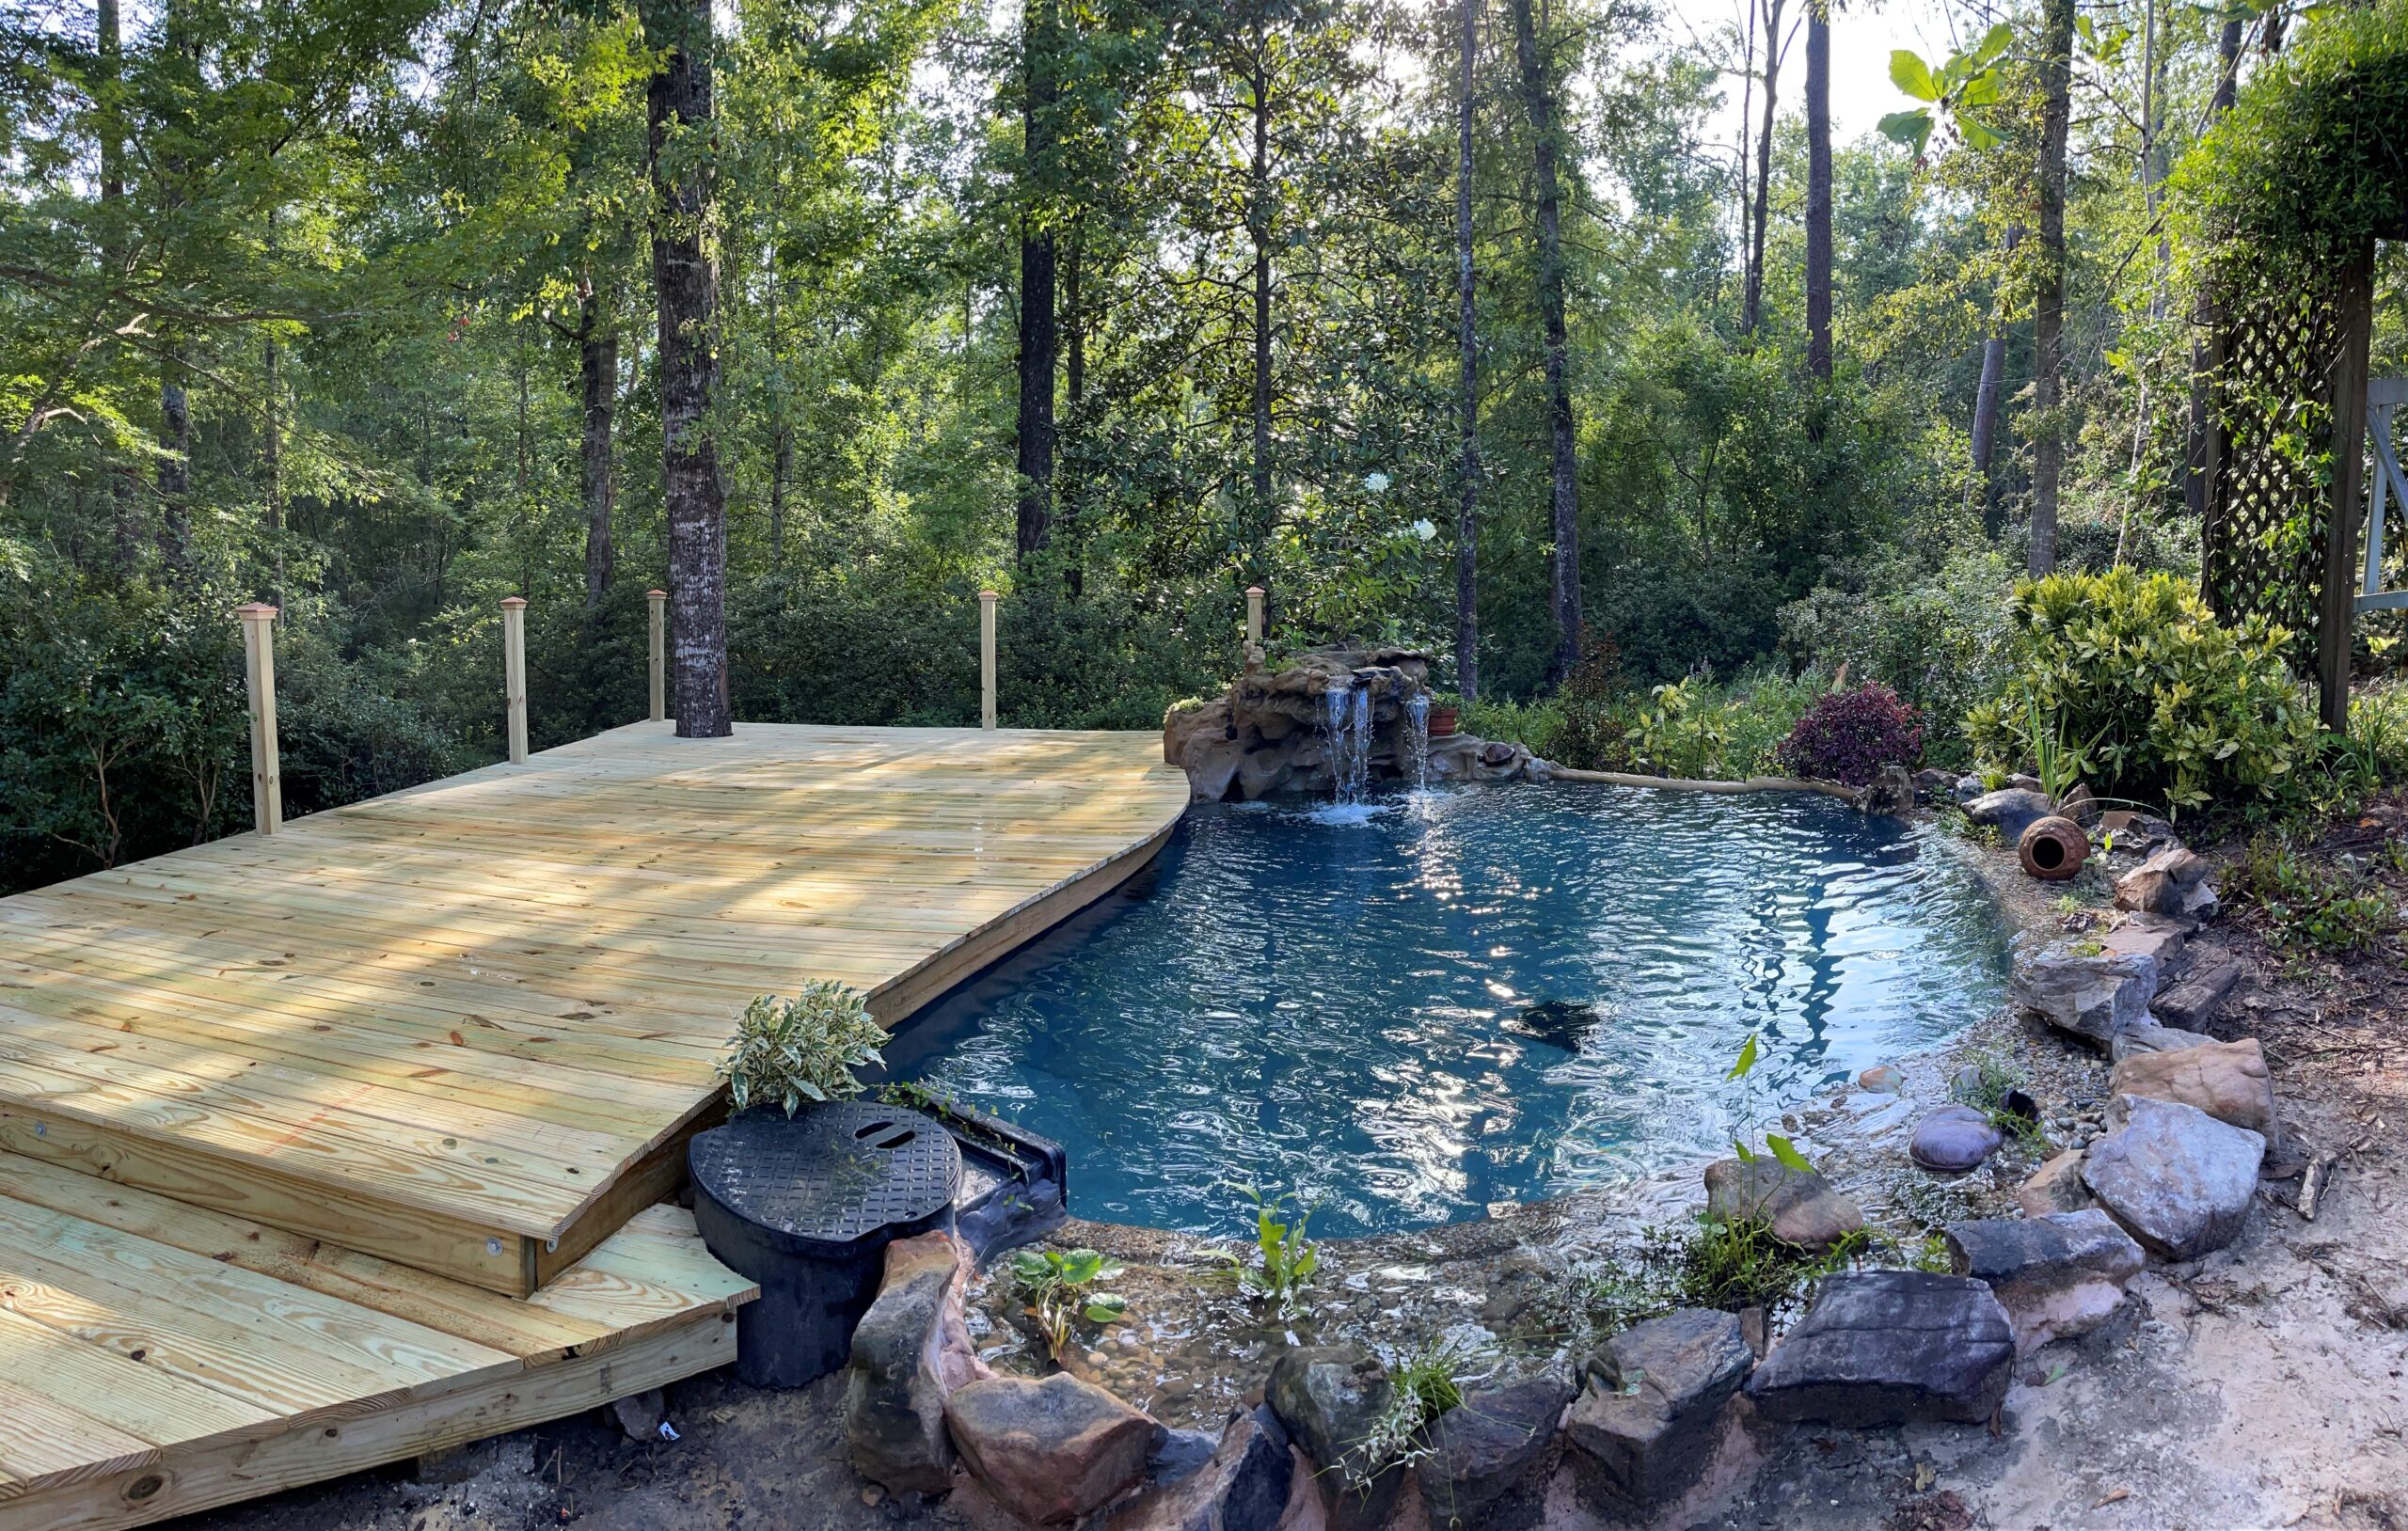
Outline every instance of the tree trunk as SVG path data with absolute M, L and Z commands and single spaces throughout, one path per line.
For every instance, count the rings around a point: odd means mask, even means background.
M 1050 536 L 1055 437 L 1054 398 L 1057 354 L 1055 238 L 1053 227 L 1054 111 L 1053 7 L 1028 0 L 1023 20 L 1023 57 L 1021 275 L 1018 358 L 1018 497 L 1016 546 L 1022 560 L 1046 546 Z
M 1267 70 L 1261 61 L 1264 42 L 1258 30 L 1252 80 L 1252 137 L 1247 223 L 1253 250 L 1252 285 L 1252 450 L 1250 481 L 1254 503 L 1249 536 L 1254 578 L 1262 578 L 1267 572 L 1262 567 L 1273 528 L 1272 336 L 1273 291 L 1270 237 L 1269 105 Z
M 1076 430 L 1085 428 L 1080 411 L 1086 392 L 1086 318 L 1083 291 L 1084 219 L 1074 213 L 1063 270 L 1065 396 Z M 1064 481 L 1060 497 L 1060 514 L 1069 545 L 1064 577 L 1073 600 L 1084 594 L 1084 571 L 1079 526 L 1083 498 L 1085 462 L 1075 450 L 1062 468 Z
M 1984 346 L 1983 361 L 1972 428 L 1972 451 L 1982 498 L 1985 534 L 1994 541 L 2003 529 L 1998 519 L 1999 503 L 1993 470 L 1997 432 L 2002 410 L 2004 368 L 2007 338 L 2007 322 L 2003 300 L 1995 300 L 1990 330 Z M 2020 226 L 2008 227 L 2003 249 L 2010 256 L 2020 242 L 2022 230 Z
M 1785 0 L 1763 0 L 1766 24 L 1762 123 L 1758 145 L 1753 206 L 1749 225 L 1742 321 L 1743 330 L 1751 336 L 1760 325 L 1765 258 L 1769 212 L 1769 185 L 1778 95 L 1778 78 L 1783 51 L 1780 29 Z
M 612 442 L 618 371 L 617 334 L 590 278 L 580 281 L 578 341 L 582 410 L 581 482 L 586 518 L 584 560 L 585 606 L 589 612 L 597 608 L 610 586 L 615 567 L 613 527 L 615 486 Z
M 646 42 L 661 60 L 647 83 L 648 156 L 654 193 L 652 249 L 658 323 L 657 360 L 664 442 L 663 484 L 667 521 L 675 734 L 682 737 L 720 737 L 731 733 L 726 649 L 723 493 L 708 420 L 716 387 L 717 272 L 705 244 L 712 188 L 702 152 L 713 130 L 711 8 L 702 0 L 643 0 L 641 12 Z
M 112 281 L 121 274 L 123 243 L 120 224 L 125 191 L 123 132 L 114 88 L 120 78 L 122 53 L 119 0 L 97 0 L 96 44 L 101 83 L 108 94 L 100 115 L 101 191 L 105 232 L 103 253 Z M 109 470 L 115 568 L 119 582 L 130 581 L 139 569 L 140 518 L 136 469 L 119 462 Z
M 1553 603 L 1559 637 L 1546 674 L 1549 684 L 1560 684 L 1578 660 L 1582 621 L 1579 570 L 1576 431 L 1569 386 L 1565 281 L 1561 248 L 1558 154 L 1552 90 L 1539 50 L 1530 0 L 1510 0 L 1516 34 L 1516 53 L 1534 148 L 1538 300 L 1543 323 L 1550 440 Z
M 161 436 L 162 454 L 156 470 L 156 486 L 162 508 L 161 551 L 171 575 L 180 577 L 189 571 L 190 541 L 190 470 L 192 437 L 188 397 L 183 379 L 183 352 L 181 340 L 170 336 L 165 342 L 160 365 Z
M 2044 105 L 2039 176 L 2039 232 L 2042 247 L 2041 270 L 2035 303 L 2036 372 L 2035 402 L 2040 419 L 2035 437 L 2034 495 L 2028 570 L 2035 577 L 2052 573 L 2056 564 L 2063 426 L 2056 416 L 2062 399 L 2062 343 L 2066 267 L 2065 212 L 2074 0 L 2044 0 L 2042 66 Z
M 2191 368 L 2183 490 L 2187 510 L 2194 518 L 2205 522 L 2210 486 L 2207 478 L 2210 421 L 2211 338 L 2221 317 L 2211 293 L 2202 290 L 2194 308 Z M 2237 73 L 2243 39 L 2244 21 L 2238 14 L 2225 21 L 2219 39 L 2219 77 L 2210 106 L 2210 122 L 2231 107 L 2237 96 Z
M 1829 97 L 1830 59 L 1830 7 L 1834 0 L 1808 0 L 1805 101 L 1809 149 L 1808 192 L 1805 214 L 1805 294 L 1808 339 L 1808 370 L 1815 378 L 1829 380 L 1832 375 L 1833 242 L 1832 220 L 1833 176 Z
M 1474 90 L 1477 30 L 1481 0 L 1461 0 L 1460 82 L 1456 215 L 1460 379 L 1460 504 L 1457 533 L 1455 662 L 1457 691 L 1466 703 L 1478 698 L 1477 540 L 1479 490 L 1481 471 L 1478 429 L 1478 380 L 1472 190 L 1475 112 Z

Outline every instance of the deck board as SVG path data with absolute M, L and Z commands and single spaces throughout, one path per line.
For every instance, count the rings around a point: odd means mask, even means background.
M 533 1299 L 512 1299 L 236 1219 L 0 1152 L 0 1531 L 135 1525 L 539 1422 L 723 1364 L 734 1356 L 733 1313 L 755 1289 L 708 1257 L 688 1214 L 667 1205 L 648 1208 Z
M 1115 884 L 1158 848 L 1187 802 L 1186 782 L 1148 734 L 741 725 L 731 740 L 679 741 L 661 724 L 644 724 L 291 823 L 274 837 L 246 834 L 0 900 L 0 1147 L 520 1297 L 609 1230 L 580 1221 L 625 1216 L 656 1192 L 660 1160 L 717 1108 L 714 1063 L 751 997 L 829 977 L 856 985 L 889 1023 Z

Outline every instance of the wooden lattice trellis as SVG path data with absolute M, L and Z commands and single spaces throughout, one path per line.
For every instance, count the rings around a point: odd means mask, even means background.
M 2205 597 L 2226 620 L 2260 615 L 2299 634 L 2293 662 L 2304 671 L 2312 655 L 2330 515 L 2328 489 L 2305 457 L 2325 448 L 2330 423 L 2334 311 L 2329 292 L 2289 286 L 2223 303 L 2224 327 L 2214 345 L 2210 408 L 2217 426 L 2203 536 Z
M 2203 539 L 2203 581 L 2207 599 L 2221 617 L 2263 616 L 2294 633 L 2293 664 L 2318 678 L 2327 727 L 2345 726 L 2353 572 L 2363 513 L 2364 436 L 2373 249 L 2370 241 L 2362 254 L 2303 276 L 2241 273 L 2219 295 L 2209 387 L 2212 426 L 2205 466 L 2208 486 Z

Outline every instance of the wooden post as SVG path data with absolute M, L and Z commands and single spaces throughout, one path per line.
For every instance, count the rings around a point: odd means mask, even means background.
M 1256 585 L 1247 587 L 1245 592 L 1247 603 L 1247 642 L 1251 647 L 1262 644 L 1265 592 L 1262 587 Z
M 657 722 L 666 719 L 665 655 L 666 591 L 656 589 L 647 592 L 650 617 L 649 639 L 649 720 Z
M 505 687 L 507 709 L 508 758 L 512 764 L 524 764 L 528 754 L 527 704 L 525 672 L 524 612 L 527 603 L 522 597 L 513 596 L 502 600 L 504 642 Z
M 2336 306 L 2337 350 L 2331 371 L 2333 474 L 2319 613 L 2317 660 L 2321 722 L 2329 731 L 2347 733 L 2351 647 L 2366 440 L 2374 247 L 2370 239 L 2341 273 Z
M 980 608 L 981 698 L 981 729 L 991 730 L 997 727 L 997 671 L 996 650 L 998 592 L 983 589 L 979 593 Z
M 244 628 L 256 830 L 262 835 L 277 833 L 281 822 L 280 781 L 272 624 L 280 612 L 277 606 L 255 602 L 235 609 Z

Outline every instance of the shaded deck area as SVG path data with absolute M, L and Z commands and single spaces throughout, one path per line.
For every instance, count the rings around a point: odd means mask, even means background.
M 752 1289 L 712 1261 L 675 1206 L 687 1139 L 724 1110 L 713 1067 L 746 1002 L 822 977 L 854 984 L 889 1024 L 1126 879 L 1163 844 L 1187 803 L 1187 785 L 1150 734 L 746 726 L 724 741 L 677 741 L 665 724 L 639 724 L 531 757 L 0 901 L 0 1528 L 134 1524 L 509 1430 L 702 1371 L 734 1358 L 733 1310 Z

